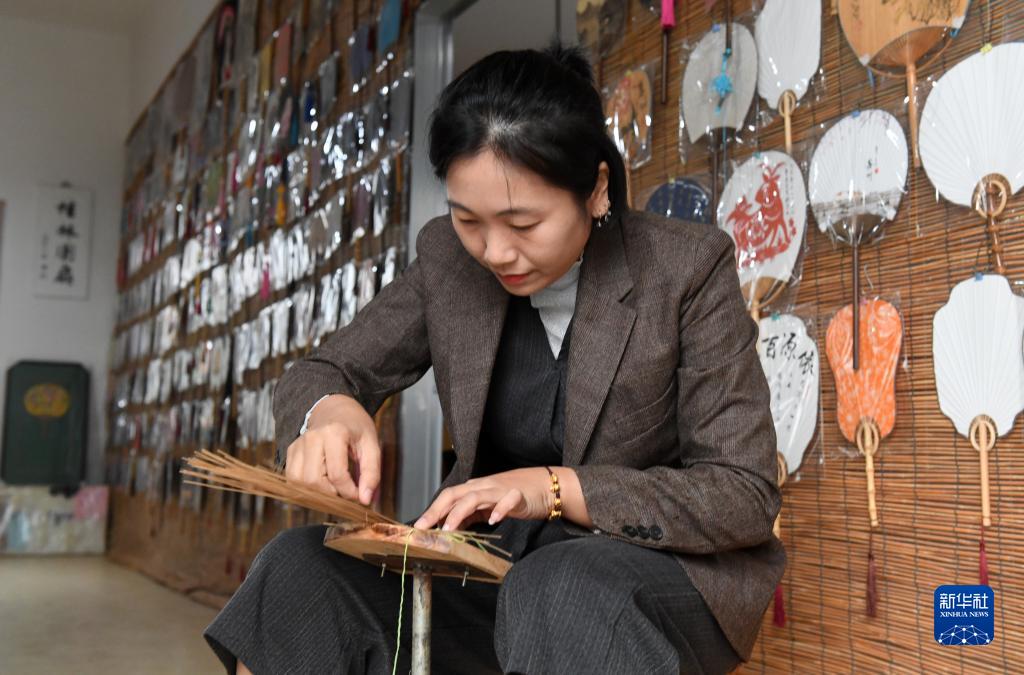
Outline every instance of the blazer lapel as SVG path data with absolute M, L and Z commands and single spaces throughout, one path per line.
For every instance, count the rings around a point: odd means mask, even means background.
M 566 405 L 566 427 L 562 462 L 568 467 L 580 464 L 635 322 L 636 311 L 620 302 L 632 288 L 632 281 L 625 256 L 619 219 L 614 219 L 606 227 L 594 229 L 585 249 L 581 269 L 569 348 Z
M 450 417 L 447 421 L 461 466 L 461 480 L 467 480 L 474 465 L 483 415 L 489 389 L 491 375 L 507 311 L 509 296 L 495 277 L 466 254 L 466 263 L 453 271 L 456 278 L 451 286 L 453 294 L 449 304 L 454 313 L 449 324 L 449 342 L 452 346 L 451 363 L 447 385 L 451 400 Z

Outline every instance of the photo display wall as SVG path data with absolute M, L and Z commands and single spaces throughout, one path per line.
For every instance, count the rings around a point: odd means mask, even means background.
M 180 477 L 183 459 L 200 449 L 226 452 L 251 463 L 274 463 L 273 391 L 277 380 L 290 365 L 344 325 L 403 270 L 407 258 L 409 154 L 414 76 L 410 45 L 415 0 L 233 0 L 220 3 L 171 72 L 126 139 L 126 175 L 117 278 L 120 296 L 110 358 L 108 480 L 113 488 L 112 556 L 174 586 L 219 603 L 240 583 L 255 552 L 282 527 L 324 521 L 323 516 L 250 496 L 213 490 Z M 376 509 L 394 514 L 397 467 L 397 400 L 389 400 L 376 415 L 384 455 L 382 484 Z

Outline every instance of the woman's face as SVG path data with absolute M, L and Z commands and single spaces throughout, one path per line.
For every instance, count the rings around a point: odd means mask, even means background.
M 543 289 L 564 275 L 580 257 L 591 232 L 592 219 L 604 214 L 607 202 L 608 166 L 602 161 L 595 190 L 582 208 L 571 192 L 551 185 L 538 175 L 497 158 L 491 151 L 486 150 L 474 156 L 460 159 L 450 165 L 446 180 L 448 199 L 454 228 L 465 249 L 482 265 L 494 274 L 505 289 L 513 295 L 526 296 Z

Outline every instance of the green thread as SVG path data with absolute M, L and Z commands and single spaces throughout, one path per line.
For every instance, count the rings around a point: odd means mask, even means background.
M 396 675 L 400 646 L 401 629 L 404 604 L 404 592 L 405 588 L 404 583 L 406 575 L 407 559 L 410 539 L 413 532 L 412 529 L 407 533 L 403 555 L 403 563 L 400 581 L 401 587 L 399 612 L 398 615 L 398 622 L 396 634 L 396 652 L 393 666 L 392 675 Z

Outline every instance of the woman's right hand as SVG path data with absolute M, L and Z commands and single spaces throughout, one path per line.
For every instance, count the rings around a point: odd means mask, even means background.
M 290 480 L 309 485 L 329 494 L 337 495 L 369 505 L 380 482 L 381 452 L 374 420 L 356 400 L 348 396 L 338 394 L 322 399 L 314 408 L 305 433 L 298 437 L 287 449 L 285 475 Z

